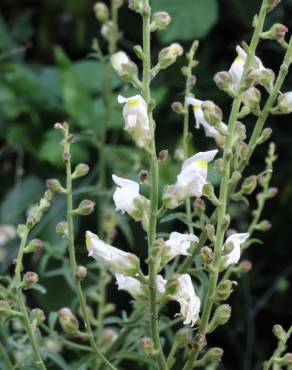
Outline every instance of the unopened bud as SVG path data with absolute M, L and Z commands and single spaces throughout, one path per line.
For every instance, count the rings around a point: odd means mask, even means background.
M 204 355 L 203 360 L 205 364 L 210 363 L 216 362 L 220 361 L 222 357 L 224 352 L 222 348 L 217 347 L 213 347 L 215 348 L 212 348 Z
M 147 180 L 148 174 L 149 173 L 145 170 L 141 170 L 139 173 L 139 180 L 142 184 L 143 183 Z
M 257 230 L 262 231 L 266 231 L 270 230 L 272 226 L 271 222 L 267 220 L 264 220 L 262 221 L 258 224 L 255 226 L 256 231 Z
M 94 5 L 94 9 L 95 15 L 98 21 L 99 21 L 102 23 L 104 23 L 108 21 L 109 19 L 109 10 L 107 6 L 102 2 L 98 2 Z
M 177 58 L 183 54 L 183 49 L 181 45 L 177 43 L 174 43 L 169 46 L 165 48 L 160 51 L 158 57 L 159 65 L 160 69 L 164 69 L 176 62 Z
M 167 12 L 159 11 L 160 12 L 155 12 L 152 17 L 152 20 L 150 28 L 151 32 L 158 30 L 158 31 L 163 30 L 164 30 L 167 28 L 171 21 L 171 17 L 170 16 Z
M 24 274 L 23 279 L 22 286 L 23 284 L 23 289 L 29 289 L 36 284 L 39 280 L 38 275 L 34 272 L 29 271 Z
M 224 218 L 223 216 L 222 228 L 226 230 L 229 226 L 230 224 L 231 218 L 229 214 L 225 214 Z
M 86 164 L 81 163 L 77 165 L 73 173 L 72 174 L 72 179 L 76 179 L 84 176 L 88 174 L 89 170 L 89 166 Z
M 278 324 L 277 324 L 275 325 L 274 325 L 272 330 L 274 335 L 275 335 L 275 336 L 279 341 L 283 341 L 286 340 L 287 333 L 286 332 L 282 326 Z
M 141 14 L 143 13 L 144 4 L 143 0 L 129 0 L 129 8 L 134 11 Z
M 57 179 L 48 179 L 46 182 L 46 184 L 47 188 L 48 188 L 54 192 L 56 192 L 62 194 L 66 194 L 66 189 L 63 188 L 60 183 Z
M 30 319 L 37 324 L 39 324 L 44 321 L 45 321 L 46 317 L 45 316 L 44 311 L 38 308 L 34 308 L 36 309 L 32 309 L 30 313 Z
M 270 11 L 274 9 L 281 1 L 282 0 L 268 0 L 267 3 L 267 5 L 266 6 L 268 11 Z
M 207 100 L 208 101 L 204 101 L 202 105 L 202 109 L 204 113 L 204 117 L 209 124 L 213 126 L 217 126 L 220 125 L 221 122 L 223 117 L 222 110 L 215 104 L 211 101 Z
M 257 176 L 253 175 L 244 180 L 242 184 L 242 188 L 241 188 L 243 193 L 246 194 L 250 194 L 254 191 L 257 186 Z
M 162 150 L 161 150 L 158 155 L 158 159 L 159 163 L 161 163 L 165 162 L 168 156 L 168 150 L 166 149 Z
M 215 229 L 214 225 L 210 224 L 207 224 L 205 228 L 207 235 L 210 241 L 214 241 L 215 235 Z
M 279 23 L 275 23 L 270 29 L 269 31 L 263 32 L 261 33 L 261 37 L 262 39 L 281 40 L 285 38 L 285 34 L 288 32 L 288 28 L 284 25 Z
M 38 252 L 42 249 L 43 245 L 43 242 L 41 240 L 37 239 L 32 239 L 29 244 L 25 247 L 24 252 L 27 253 L 33 253 Z
M 222 174 L 224 166 L 224 163 L 222 158 L 218 158 L 220 159 L 215 160 L 215 165 L 216 169 L 220 175 L 221 174 Z
M 118 335 L 117 332 L 110 328 L 106 328 L 102 333 L 101 338 L 101 345 L 107 347 L 113 343 L 116 339 Z
M 142 48 L 140 45 L 135 45 L 133 48 L 133 50 L 139 59 L 144 60 L 145 56 Z
M 183 103 L 181 103 L 177 101 L 176 101 L 171 104 L 171 108 L 175 113 L 182 114 L 184 113 L 184 108 L 182 104 Z
M 233 291 L 233 286 L 234 282 L 228 279 L 225 280 L 220 282 L 217 287 L 216 294 L 216 300 L 220 302 L 220 301 L 224 301 L 227 300 Z
M 291 364 L 292 366 L 292 353 L 287 353 L 281 358 L 275 358 L 274 361 L 275 364 L 282 367 L 290 367 Z
M 112 21 L 108 21 L 104 23 L 103 24 L 101 28 L 101 34 L 104 38 L 106 40 L 110 42 L 112 35 L 115 31 L 115 26 L 113 22 Z
M 231 316 L 231 308 L 228 304 L 225 304 L 218 306 L 214 313 L 213 317 L 208 327 L 207 332 L 210 333 L 214 331 L 218 326 L 226 324 L 229 320 Z
M 120 51 L 112 55 L 111 59 L 111 63 L 114 69 L 121 79 L 126 82 L 131 82 L 129 83 L 135 84 L 135 82 L 138 78 L 138 69 L 136 64 L 130 60 L 130 59 L 125 52 Z
M 62 236 L 64 238 L 68 238 L 68 223 L 64 221 L 60 222 L 56 225 L 56 232 L 57 234 Z
M 218 88 L 229 94 L 231 93 L 232 87 L 232 77 L 230 73 L 226 71 L 215 73 L 214 80 Z
M 154 350 L 154 345 L 151 338 L 147 337 L 142 337 L 140 340 L 140 344 L 143 351 L 147 356 L 153 356 Z
M 206 345 L 207 344 L 205 335 L 204 334 L 199 332 L 200 333 L 197 333 L 193 341 L 192 346 L 197 352 L 201 351 Z
M 212 249 L 206 246 L 205 245 L 202 249 L 201 247 L 200 256 L 201 260 L 203 265 L 207 267 L 212 263 L 214 255 Z
M 8 302 L 4 301 L 5 300 L 0 300 L 0 317 L 6 317 L 10 316 L 11 312 L 11 308 Z
M 182 348 L 186 347 L 190 344 L 191 344 L 193 338 L 192 333 L 193 332 L 189 329 L 191 328 L 182 328 L 176 333 L 175 338 L 177 346 L 177 347 Z
M 94 211 L 95 204 L 93 201 L 85 199 L 86 200 L 82 200 L 77 209 L 76 209 L 72 211 L 72 214 L 76 215 L 80 215 L 84 216 L 89 215 Z
M 195 215 L 200 217 L 201 216 L 203 215 L 206 209 L 206 206 L 204 200 L 201 198 L 197 198 L 193 203 L 193 207 Z
M 242 95 L 242 100 L 245 106 L 247 106 L 250 110 L 250 111 L 255 113 L 259 113 L 259 104 L 261 100 L 261 95 L 260 91 L 256 88 L 252 86 L 253 87 L 248 88 Z
M 238 267 L 240 272 L 246 273 L 250 272 L 252 268 L 252 262 L 248 260 L 244 260 L 242 261 L 241 261 Z
M 269 128 L 265 128 L 262 132 L 260 136 L 257 140 L 257 145 L 263 144 L 265 142 L 271 137 L 272 133 L 272 129 L 268 127 Z
M 79 324 L 77 319 L 73 314 L 69 308 L 63 308 L 59 310 L 59 321 L 64 332 L 67 333 L 71 334 L 75 334 L 78 332 L 79 328 Z
M 284 114 L 288 114 L 292 112 L 292 91 L 280 95 L 278 99 L 278 103 L 275 109 L 277 109 L 280 113 Z
M 241 174 L 239 171 L 234 171 L 231 176 L 230 180 L 229 181 L 230 184 L 235 184 L 240 180 L 242 175 Z
M 75 273 L 75 277 L 77 281 L 83 281 L 85 278 L 87 274 L 87 270 L 84 266 L 80 265 L 79 265 L 76 270 Z
M 270 199 L 274 198 L 278 193 L 278 189 L 275 187 L 271 187 L 273 188 L 269 188 L 267 194 L 267 198 Z
M 219 200 L 216 196 L 215 194 L 213 185 L 210 183 L 208 183 L 204 185 L 203 190 L 203 194 L 213 205 L 218 206 L 220 204 Z

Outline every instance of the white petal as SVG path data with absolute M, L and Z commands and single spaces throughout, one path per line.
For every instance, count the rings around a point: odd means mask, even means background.
M 121 95 L 120 96 L 119 94 L 117 100 L 119 101 L 117 102 L 121 104 L 126 102 L 129 100 L 127 98 Z
M 124 290 L 128 292 L 133 295 L 142 293 L 141 288 L 141 284 L 139 281 L 132 277 L 126 276 L 122 274 L 116 273 L 115 276 L 117 281 L 118 289 L 119 290 Z
M 195 162 L 201 160 L 208 162 L 212 161 L 216 155 L 218 151 L 219 150 L 210 150 L 212 151 L 200 152 L 198 153 L 184 161 L 182 168 L 183 169 Z
M 193 97 L 187 97 L 186 99 L 186 103 L 189 105 L 196 106 L 202 107 L 201 106 L 203 102 L 202 100 L 197 99 Z
M 230 266 L 229 265 L 238 263 L 239 260 L 241 255 L 241 244 L 242 244 L 248 239 L 249 235 L 248 233 L 235 233 L 228 237 L 225 243 L 225 244 L 230 243 L 234 244 L 233 245 L 233 249 L 230 253 L 225 256 L 224 257 L 225 260 L 224 265 L 226 267 Z
M 116 185 L 117 185 L 120 187 L 126 187 L 132 191 L 136 193 L 139 193 L 139 185 L 137 182 L 127 179 L 122 178 L 117 176 L 113 174 L 112 177 L 112 178 Z

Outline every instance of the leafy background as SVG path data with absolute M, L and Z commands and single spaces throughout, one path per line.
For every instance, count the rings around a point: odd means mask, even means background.
M 0 163 L 1 186 L 0 223 L 16 224 L 23 221 L 26 209 L 42 195 L 45 178 L 57 177 L 64 179 L 59 135 L 51 129 L 54 122 L 67 119 L 78 136 L 73 148 L 73 163 L 88 162 L 92 170 L 90 175 L 79 182 L 76 199 L 86 197 L 97 201 L 104 195 L 110 199 L 110 192 L 100 193 L 96 185 L 99 167 L 96 139 L 103 128 L 103 116 L 102 97 L 104 66 L 90 56 L 92 38 L 97 36 L 103 49 L 105 44 L 92 11 L 94 1 L 88 0 L 21 0 L 2 0 L 0 6 Z M 272 222 L 274 228 L 259 237 L 263 240 L 263 245 L 255 245 L 244 257 L 252 260 L 254 267 L 250 274 L 246 275 L 232 297 L 233 316 L 229 324 L 215 333 L 209 341 L 225 348 L 224 367 L 230 369 L 257 369 L 261 361 L 269 355 L 275 343 L 271 331 L 273 323 L 291 324 L 291 281 L 292 265 L 291 259 L 292 185 L 291 116 L 270 118 L 269 124 L 273 129 L 273 137 L 279 154 L 272 183 L 280 189 L 279 195 L 268 203 L 264 216 Z M 198 81 L 194 91 L 200 98 L 213 100 L 221 106 L 226 118 L 230 108 L 230 100 L 216 89 L 213 80 L 214 73 L 227 68 L 234 57 L 234 49 L 239 40 L 249 40 L 252 19 L 260 4 L 260 0 L 183 0 L 153 0 L 153 9 L 170 11 L 173 21 L 167 32 L 153 36 L 153 55 L 170 42 L 179 41 L 187 49 L 194 38 L 201 39 L 198 57 L 200 63 L 196 70 Z M 158 104 L 156 112 L 158 149 L 168 148 L 172 157 L 179 141 L 182 129 L 181 119 L 170 110 L 170 103 L 183 98 L 184 82 L 180 70 L 183 59 L 163 73 L 154 83 L 153 92 Z M 114 101 L 114 110 L 109 121 L 106 150 L 107 184 L 111 190 L 110 174 L 114 172 L 124 176 L 137 177 L 137 172 L 146 165 L 122 129 L 123 125 L 120 108 Z M 37 266 L 48 294 L 37 292 L 30 296 L 31 303 L 45 307 L 46 311 L 57 310 L 73 297 L 69 267 L 51 258 L 49 253 L 27 262 L 29 266 Z M 64 201 L 59 197 L 35 233 L 47 242 L 47 252 L 65 254 L 65 245 L 54 232 L 55 225 L 64 218 Z M 132 54 L 131 48 L 141 41 L 141 21 L 125 5 L 120 12 L 120 28 L 124 31 L 119 46 Z M 143 254 L 145 243 L 138 226 L 119 216 L 119 231 L 115 243 L 123 248 L 126 244 Z M 276 70 L 279 66 L 283 52 L 274 42 L 261 43 L 258 53 L 266 65 Z M 266 26 L 279 22 L 292 27 L 292 0 L 284 0 L 269 18 Z M 17 241 L 12 241 L 1 250 L 0 274 L 8 272 L 17 249 Z M 79 224 L 80 259 L 86 258 L 82 235 L 85 229 L 96 230 L 97 214 Z M 263 145 L 256 152 L 251 166 L 247 173 L 259 173 L 263 168 L 267 145 Z M 194 149 L 205 149 L 213 144 L 192 127 Z M 241 205 L 231 210 L 238 219 L 236 226 L 243 229 L 248 219 L 247 209 Z M 129 310 L 127 295 L 110 293 L 110 300 L 114 300 L 119 310 Z M 177 164 L 169 162 L 162 169 L 163 181 L 174 178 Z M 114 78 L 115 93 L 121 89 L 121 82 Z M 292 88 L 292 78 L 288 77 L 284 91 Z M 169 231 L 170 224 L 161 226 L 161 230 Z M 247 131 L 251 130 L 253 122 L 247 122 Z M 131 89 L 125 89 L 124 94 L 131 94 Z M 49 293 L 54 290 L 54 300 Z

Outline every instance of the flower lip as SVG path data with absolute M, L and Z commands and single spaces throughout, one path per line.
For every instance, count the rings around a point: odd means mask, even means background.
M 213 160 L 216 155 L 218 151 L 217 149 L 215 150 L 214 150 L 203 152 L 199 152 L 197 153 L 193 156 L 184 161 L 182 168 L 182 170 L 183 170 L 190 165 L 195 162 L 202 160 L 208 163 L 209 162 Z

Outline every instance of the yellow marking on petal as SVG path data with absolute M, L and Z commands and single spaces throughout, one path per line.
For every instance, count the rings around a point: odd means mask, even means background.
M 198 105 L 193 105 L 193 110 L 194 112 L 200 109 L 201 107 Z
M 207 162 L 204 160 L 198 160 L 198 164 L 201 169 L 206 170 L 207 170 L 208 166 Z
M 234 62 L 242 62 L 243 60 L 243 58 L 239 55 L 235 58 Z
M 127 107 L 129 108 L 133 108 L 139 106 L 140 104 L 139 100 L 133 99 L 135 100 L 129 100 L 127 103 Z
M 85 238 L 86 246 L 87 250 L 90 246 L 91 238 L 90 236 L 86 236 Z

